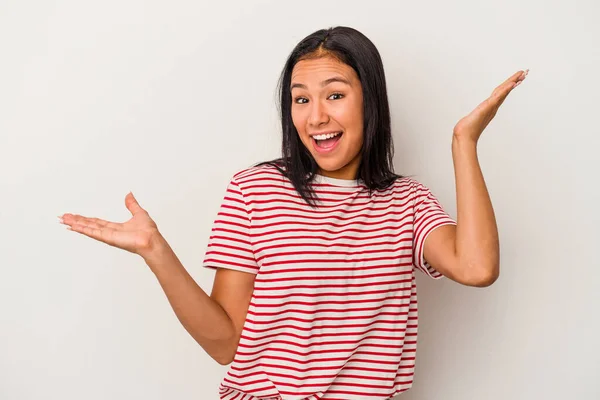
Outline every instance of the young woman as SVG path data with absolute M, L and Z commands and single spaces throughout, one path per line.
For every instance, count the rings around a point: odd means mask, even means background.
M 492 284 L 499 275 L 499 245 L 495 217 L 477 157 L 477 140 L 509 93 L 524 80 L 528 71 L 518 71 L 494 90 L 490 97 L 454 126 L 452 142 L 458 213 L 456 221 L 448 216 L 430 190 L 416 180 L 393 174 L 393 151 L 385 77 L 380 55 L 372 42 L 354 28 L 338 27 L 315 32 L 301 41 L 291 53 L 280 80 L 283 141 L 281 158 L 242 170 L 232 177 L 210 238 L 203 266 L 217 269 L 211 295 L 206 294 L 189 275 L 148 214 L 130 192 L 124 200 L 133 217 L 123 224 L 65 213 L 59 220 L 76 232 L 140 255 L 156 276 L 181 323 L 210 356 L 223 365 L 232 363 L 219 391 L 221 399 L 387 399 L 410 388 L 413 378 L 417 337 L 416 269 L 434 278 L 445 276 L 464 285 L 483 287 Z

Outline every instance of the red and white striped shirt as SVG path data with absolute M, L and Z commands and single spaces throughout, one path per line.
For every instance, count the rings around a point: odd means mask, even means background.
M 360 181 L 335 179 L 317 175 L 313 186 L 320 200 L 318 209 L 313 209 L 301 198 L 288 179 L 270 165 L 246 168 L 233 176 L 213 228 L 203 266 L 211 268 L 227 268 L 256 274 L 255 285 L 236 355 L 220 387 L 220 398 L 230 400 L 388 399 L 410 388 L 413 380 L 417 335 L 417 300 L 414 270 L 419 269 L 434 279 L 442 276 L 423 259 L 423 244 L 428 234 L 438 226 L 455 223 L 427 188 L 412 178 L 399 178 L 387 189 L 373 192 L 369 197 L 368 188 Z

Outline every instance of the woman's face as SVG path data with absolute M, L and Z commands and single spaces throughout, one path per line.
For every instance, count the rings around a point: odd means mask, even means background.
M 291 85 L 292 104 L 291 111 L 293 123 L 303 143 L 313 156 L 320 168 L 319 174 L 339 179 L 355 179 L 360 162 L 360 153 L 363 143 L 363 97 L 361 84 L 355 71 L 349 66 L 330 56 L 325 56 L 320 58 L 299 61 L 292 70 Z

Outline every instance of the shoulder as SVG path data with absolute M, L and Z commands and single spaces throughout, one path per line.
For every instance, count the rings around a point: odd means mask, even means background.
M 422 183 L 416 179 L 412 177 L 408 176 L 403 176 L 405 177 L 400 177 L 396 179 L 392 186 L 394 193 L 401 195 L 405 195 L 409 193 L 412 194 L 418 193 L 424 190 L 427 190 L 427 187 Z
M 271 164 L 262 164 L 242 169 L 233 174 L 229 185 L 239 192 L 243 197 L 249 201 L 254 200 L 264 200 L 277 198 L 293 189 L 293 186 L 287 177 L 275 166 Z
M 239 170 L 232 175 L 231 181 L 241 186 L 245 186 L 251 184 L 269 183 L 276 182 L 280 182 L 287 179 L 277 167 L 272 164 L 263 164 L 255 166 L 249 167 Z
M 430 196 L 430 191 L 428 187 L 418 180 L 410 176 L 404 176 L 396 179 L 384 193 L 382 193 L 383 197 L 404 207 L 410 204 L 414 206 Z

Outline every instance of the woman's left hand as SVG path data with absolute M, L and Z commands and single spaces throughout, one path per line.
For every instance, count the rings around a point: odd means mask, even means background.
M 494 117 L 498 109 L 510 92 L 522 82 L 527 75 L 529 70 L 519 71 L 514 74 L 492 92 L 491 96 L 476 107 L 471 113 L 460 120 L 453 129 L 454 137 L 462 141 L 467 140 L 477 142 L 483 131 Z

